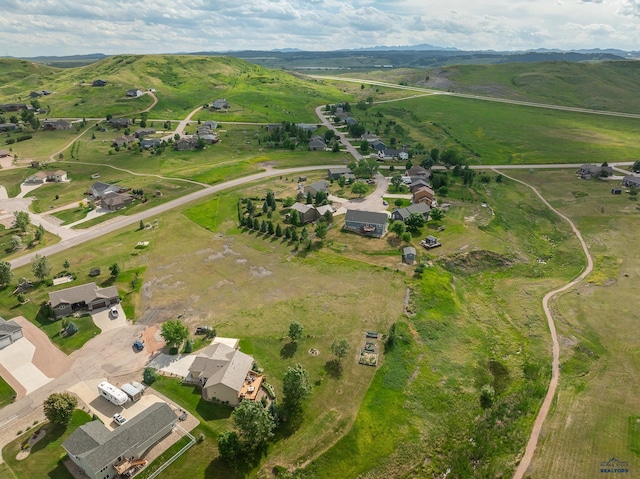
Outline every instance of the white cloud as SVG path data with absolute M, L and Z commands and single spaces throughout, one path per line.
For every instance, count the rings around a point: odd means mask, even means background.
M 151 2 L 139 0 L 93 0 L 83 3 L 76 0 L 0 0 L 0 44 L 9 55 L 30 56 L 45 54 L 62 55 L 100 51 L 109 54 L 125 52 L 143 53 L 212 50 L 268 49 L 290 47 L 312 50 L 322 50 L 381 45 L 410 45 L 424 43 L 468 49 L 585 48 L 608 48 L 637 49 L 638 25 L 634 18 L 640 17 L 639 0 L 486 0 L 482 2 L 418 0 L 256 0 L 245 2 L 234 0 L 155 0 Z

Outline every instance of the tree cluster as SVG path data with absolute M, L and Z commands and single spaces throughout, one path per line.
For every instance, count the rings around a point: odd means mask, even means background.
M 312 131 L 299 128 L 295 123 L 283 121 L 281 127 L 274 128 L 265 134 L 262 140 L 267 146 L 276 148 L 295 149 L 295 147 L 302 143 L 308 143 L 312 135 Z

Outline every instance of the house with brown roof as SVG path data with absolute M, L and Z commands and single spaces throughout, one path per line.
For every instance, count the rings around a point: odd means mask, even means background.
M 114 192 L 110 192 L 102 196 L 100 203 L 101 203 L 102 207 L 110 211 L 116 211 L 124 208 L 132 204 L 133 200 L 131 196 L 127 194 L 122 194 Z
M 4 158 L 10 156 L 10 152 L 7 150 L 3 150 L 5 149 L 1 150 L 0 151 L 0 158 Z
M 205 400 L 221 402 L 235 407 L 243 400 L 255 400 L 264 377 L 253 371 L 254 361 L 252 357 L 226 344 L 220 343 L 214 343 L 203 350 L 195 359 L 189 369 L 189 373 L 185 381 L 202 385 L 202 395 Z
M 133 135 L 121 135 L 117 137 L 116 137 L 112 143 L 112 146 L 118 146 L 120 147 L 127 146 L 138 141 L 136 137 Z
M 320 217 L 320 213 L 318 211 L 313 205 L 309 204 L 304 204 L 297 202 L 290 207 L 290 210 L 298 212 L 301 223 L 308 223 L 312 222 L 316 220 Z
M 49 303 L 54 313 L 56 319 L 69 315 L 77 311 L 91 311 L 96 309 L 108 307 L 120 301 L 119 294 L 115 286 L 100 288 L 93 282 L 82 285 L 64 289 L 57 291 L 49 292 Z
M 48 182 L 63 182 L 68 181 L 67 174 L 65 170 L 61 170 L 45 172 L 47 171 L 39 171 L 25 179 L 25 183 L 36 184 L 42 184 Z
M 72 124 L 70 121 L 62 120 L 46 120 L 42 122 L 42 128 L 46 130 L 52 131 L 59 130 L 67 130 L 72 128 Z
M 413 192 L 412 203 L 426 203 L 431 205 L 435 199 L 435 195 L 434 191 L 430 188 L 426 186 L 421 186 L 423 187 L 418 188 Z

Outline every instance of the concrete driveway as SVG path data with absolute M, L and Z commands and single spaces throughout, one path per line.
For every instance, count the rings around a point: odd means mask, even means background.
M 168 355 L 169 354 L 160 353 L 149 362 L 148 366 L 161 371 L 184 378 L 188 375 L 189 369 L 195 359 L 196 355 L 194 354 Z
M 378 172 L 375 177 L 376 183 L 376 189 L 370 194 L 362 198 L 355 199 L 342 202 L 340 206 L 348 210 L 370 211 L 379 212 L 387 212 L 387 208 L 383 203 L 383 196 L 385 196 L 388 188 L 388 179 Z
M 121 304 L 117 304 L 116 307 L 119 313 L 117 318 L 113 318 L 110 312 L 111 307 L 93 311 L 91 315 L 95 325 L 100 328 L 102 332 L 109 331 L 127 326 L 127 318 L 122 308 Z
M 0 363 L 9 374 L 23 387 L 26 395 L 42 387 L 53 379 L 48 377 L 39 369 L 32 362 L 36 350 L 36 346 L 24 337 L 0 351 Z

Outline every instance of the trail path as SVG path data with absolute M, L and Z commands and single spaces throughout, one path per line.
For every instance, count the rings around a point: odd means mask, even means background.
M 534 423 L 532 431 L 523 456 L 514 474 L 513 479 L 522 479 L 528 470 L 535 452 L 542 428 L 550 409 L 559 381 L 559 362 L 560 350 L 555 323 L 549 304 L 556 295 L 569 289 L 576 285 L 589 275 L 593 268 L 593 260 L 586 243 L 580 232 L 571 220 L 552 206 L 535 187 L 505 174 L 493 168 L 493 171 L 530 188 L 550 210 L 568 223 L 580 243 L 587 260 L 587 266 L 579 276 L 564 286 L 549 292 L 545 295 L 542 301 L 543 308 L 547 319 L 552 341 L 553 356 L 552 363 L 552 374 L 547 393 Z

